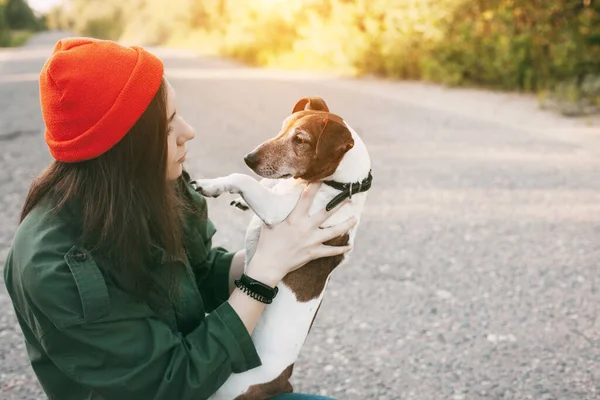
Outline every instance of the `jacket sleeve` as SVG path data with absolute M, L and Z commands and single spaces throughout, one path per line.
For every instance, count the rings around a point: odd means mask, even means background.
M 79 384 L 92 388 L 105 398 L 113 400 L 147 399 L 166 400 L 207 399 L 225 382 L 232 372 L 240 373 L 261 364 L 245 327 L 227 301 L 208 316 L 198 328 L 185 337 L 174 333 L 169 327 L 157 318 L 147 317 L 110 319 L 50 330 L 41 340 L 42 345 L 53 363 L 68 376 Z
M 38 262 L 32 262 L 21 278 L 28 306 L 36 316 L 34 326 L 46 321 L 49 329 L 37 330 L 37 338 L 53 363 L 75 382 L 93 389 L 106 399 L 117 400 L 145 399 L 166 400 L 206 399 L 220 387 L 232 373 L 240 373 L 262 364 L 244 324 L 229 303 L 225 302 L 207 316 L 202 315 L 199 325 L 187 335 L 181 334 L 146 304 L 135 301 L 106 280 L 92 257 L 80 257 L 86 253 L 75 246 L 63 257 L 46 252 L 43 259 L 37 254 Z
M 210 312 L 229 299 L 230 294 L 229 285 L 229 275 L 233 257 L 235 253 L 229 252 L 225 249 L 221 247 L 215 247 L 208 250 L 208 255 L 200 268 L 210 272 L 202 279 L 197 279 L 197 285 L 202 297 L 207 312 Z
M 211 312 L 230 297 L 229 284 L 229 274 L 234 252 L 229 252 L 224 247 L 212 247 L 212 238 L 216 232 L 216 228 L 208 217 L 206 200 L 188 185 L 188 189 L 193 201 L 198 208 L 200 214 L 189 218 L 186 224 L 189 242 L 188 254 L 190 263 L 196 279 L 196 284 L 202 296 L 207 312 Z

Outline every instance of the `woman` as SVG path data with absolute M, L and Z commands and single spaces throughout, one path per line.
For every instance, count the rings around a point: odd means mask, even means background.
M 46 127 L 45 140 L 55 161 L 31 186 L 4 269 L 5 282 L 22 329 L 33 369 L 50 399 L 68 400 L 73 399 L 206 399 L 222 385 L 231 373 L 239 373 L 261 365 L 250 336 L 268 300 L 238 289 L 235 284 L 244 271 L 244 252 L 232 253 L 210 246 L 215 229 L 207 217 L 206 201 L 191 188 L 188 175 L 182 169 L 187 143 L 196 133 L 176 112 L 175 92 L 164 78 L 162 61 L 138 47 L 125 47 L 113 42 L 82 38 L 60 40 L 40 74 L 41 107 Z M 263 230 L 257 252 L 246 271 L 247 277 L 273 289 L 286 274 L 312 259 L 345 253 L 350 248 L 325 246 L 321 243 L 346 232 L 355 222 L 350 221 L 331 228 L 318 229 L 330 212 L 308 217 L 308 210 L 318 186 L 310 184 L 287 221 L 273 228 Z M 286 394 L 276 399 L 311 399 L 317 396 Z

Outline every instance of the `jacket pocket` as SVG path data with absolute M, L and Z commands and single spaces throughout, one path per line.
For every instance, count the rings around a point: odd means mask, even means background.
M 95 261 L 89 251 L 76 245 L 69 250 L 65 256 L 65 260 L 75 281 L 81 302 L 83 314 L 82 323 L 89 323 L 100 319 L 107 316 L 110 310 L 110 301 L 107 286 L 104 277 Z

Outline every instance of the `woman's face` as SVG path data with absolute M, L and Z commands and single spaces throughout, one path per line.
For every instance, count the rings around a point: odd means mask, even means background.
M 168 139 L 167 176 L 168 180 L 177 180 L 182 173 L 182 164 L 185 159 L 186 153 L 186 142 L 195 137 L 195 131 L 183 118 L 176 113 L 176 96 L 173 88 L 167 81 L 167 107 L 168 129 Z

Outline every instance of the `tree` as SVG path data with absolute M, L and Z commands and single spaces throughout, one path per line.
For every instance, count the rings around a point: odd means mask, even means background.
M 37 19 L 26 1 L 22 0 L 7 0 L 4 10 L 4 14 L 9 28 L 16 30 L 36 30 L 39 28 Z
M 10 42 L 10 33 L 8 25 L 5 16 L 4 8 L 5 6 L 2 2 L 2 0 L 0 0 L 0 47 L 8 46 Z

